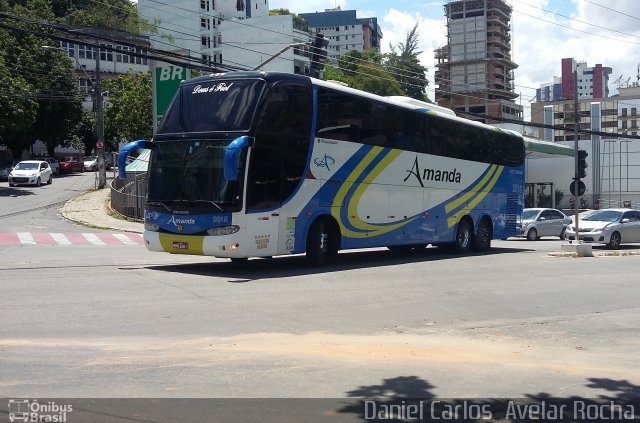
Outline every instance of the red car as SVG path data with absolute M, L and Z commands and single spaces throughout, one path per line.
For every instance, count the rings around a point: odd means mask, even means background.
M 66 157 L 68 158 L 61 159 L 59 163 L 60 173 L 68 174 L 74 172 L 84 172 L 84 162 L 82 158 L 76 157 Z

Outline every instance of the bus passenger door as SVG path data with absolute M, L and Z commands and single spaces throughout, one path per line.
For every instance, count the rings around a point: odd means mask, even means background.
M 248 251 L 247 255 L 259 257 L 269 257 L 277 254 L 278 238 L 278 228 L 279 220 L 277 210 L 275 211 L 269 211 L 250 213 L 246 214 L 246 227 L 247 231 Z

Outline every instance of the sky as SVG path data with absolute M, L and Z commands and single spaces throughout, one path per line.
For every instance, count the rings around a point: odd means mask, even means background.
M 521 95 L 517 101 L 525 107 L 524 120 L 530 121 L 529 104 L 535 95 L 535 89 L 561 75 L 561 58 L 571 58 L 585 63 L 590 67 L 601 64 L 612 69 L 609 86 L 609 95 L 616 95 L 618 83 L 614 83 L 622 74 L 621 83 L 638 82 L 638 68 L 640 60 L 640 1 L 634 0 L 506 0 L 513 8 L 511 26 L 512 48 L 512 60 L 520 66 L 514 71 L 515 91 Z M 383 33 L 382 52 L 390 52 L 390 46 L 406 40 L 407 33 L 418 21 L 419 43 L 422 52 L 419 56 L 422 65 L 428 68 L 427 76 L 430 81 L 427 94 L 430 99 L 434 100 L 433 81 L 435 62 L 432 50 L 446 44 L 446 22 L 443 6 L 447 0 L 393 0 L 269 0 L 269 9 L 286 8 L 295 13 L 309 13 L 339 6 L 344 10 L 357 10 L 357 18 L 376 17 Z

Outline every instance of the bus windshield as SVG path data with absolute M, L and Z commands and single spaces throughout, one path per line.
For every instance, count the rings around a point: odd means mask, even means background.
M 241 192 L 242 180 L 230 181 L 224 179 L 224 161 L 225 149 L 229 141 L 213 140 L 187 140 L 156 142 L 152 155 L 152 164 L 149 168 L 149 186 L 147 198 L 147 206 L 172 209 L 178 208 L 196 212 L 209 212 L 238 211 L 241 206 Z M 240 159 L 240 168 L 244 167 L 244 154 Z
M 265 83 L 261 80 L 213 80 L 197 84 L 186 84 L 180 87 L 173 102 L 166 115 L 161 126 L 158 130 L 157 134 L 188 133 L 228 131 L 245 131 L 249 129 L 255 108 Z

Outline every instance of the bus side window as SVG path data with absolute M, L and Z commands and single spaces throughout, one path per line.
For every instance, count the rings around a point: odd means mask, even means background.
M 311 88 L 301 85 L 280 83 L 272 87 L 259 118 L 255 136 L 255 144 L 250 157 L 247 202 L 247 209 L 252 210 L 271 208 L 279 205 L 291 195 L 303 177 L 310 143 L 312 104 Z
M 362 124 L 362 120 L 357 110 L 357 99 L 344 94 L 325 89 L 319 89 L 318 102 L 318 115 L 316 135 L 318 137 L 342 141 L 358 142 L 360 138 L 360 132 Z
M 424 152 L 424 140 L 423 119 L 422 115 L 413 112 L 408 110 L 399 110 L 393 114 L 394 118 L 392 124 L 394 125 L 391 137 L 391 146 L 398 149 L 420 152 Z

